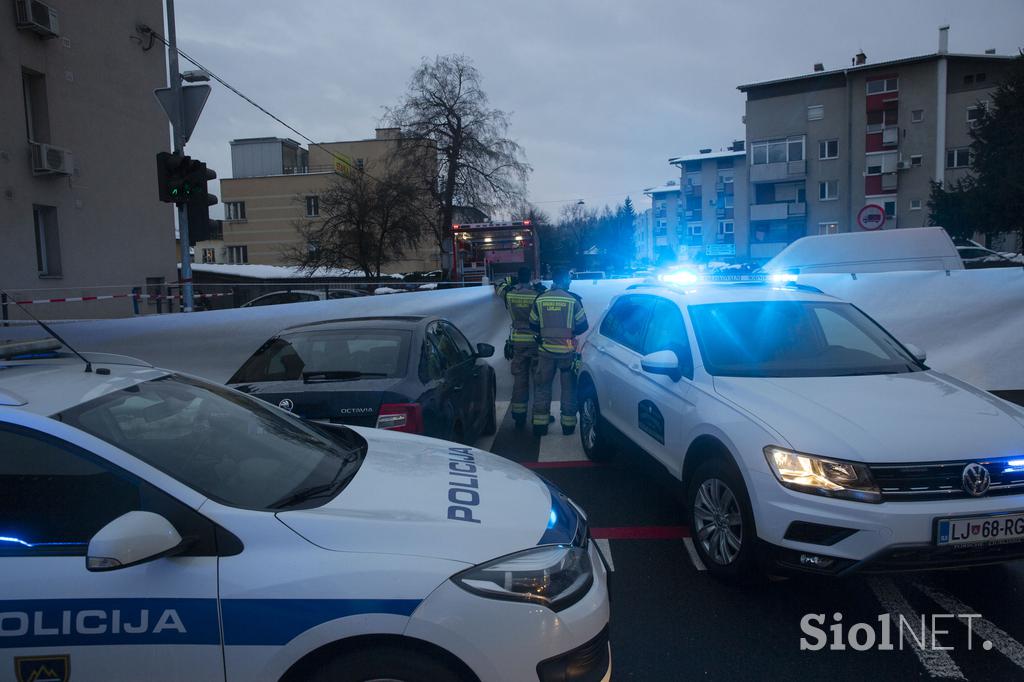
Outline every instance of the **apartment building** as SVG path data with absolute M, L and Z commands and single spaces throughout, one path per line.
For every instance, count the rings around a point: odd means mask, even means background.
M 651 261 L 658 264 L 676 261 L 680 256 L 679 227 L 682 223 L 684 211 L 680 184 L 675 180 L 670 180 L 662 185 L 644 189 L 644 194 L 650 197 L 652 203 L 648 220 L 650 239 L 647 246 Z
M 634 238 L 634 250 L 633 259 L 637 262 L 647 264 L 653 262 L 655 257 L 652 221 L 652 209 L 648 208 L 637 212 L 633 220 Z
M 141 23 L 163 31 L 162 0 L 97 0 L 85 3 L 74 0 L 14 0 L 0 12 L 0 174 L 0 286 L 19 298 L 48 299 L 128 293 L 132 287 L 156 286 L 176 281 L 173 209 L 158 200 L 155 155 L 170 147 L 169 123 L 152 92 L 167 82 L 165 51 L 135 29 Z M 48 318 L 118 316 L 132 314 L 131 301 L 120 299 L 39 305 L 35 313 Z M 11 317 L 20 317 L 18 310 L 6 310 Z
M 752 259 L 768 259 L 790 242 L 805 235 L 925 226 L 928 222 L 927 205 L 931 180 L 950 182 L 963 175 L 969 163 L 969 131 L 978 112 L 979 102 L 985 102 L 1009 68 L 1012 57 L 993 54 L 955 54 L 948 51 L 948 27 L 941 27 L 936 53 L 871 64 L 862 52 L 854 57 L 849 67 L 827 71 L 818 63 L 811 74 L 738 86 L 747 95 L 745 120 L 748 155 L 749 255 Z
M 400 130 L 392 128 L 377 129 L 374 139 L 324 143 L 304 148 L 295 140 L 276 138 L 248 138 L 231 140 L 232 177 L 221 181 L 221 197 L 225 212 L 221 239 L 197 243 L 196 260 L 201 262 L 285 265 L 292 250 L 304 247 L 298 225 L 320 219 L 320 197 L 346 168 L 372 173 L 383 166 L 400 141 Z M 420 246 L 403 260 L 386 265 L 388 272 L 428 271 L 438 267 L 439 253 L 432 237 L 427 232 Z M 433 159 L 424 156 L 424 163 L 434 163 Z
M 748 249 L 748 172 L 744 142 L 740 139 L 721 152 L 703 148 L 699 153 L 669 159 L 669 163 L 678 167 L 680 172 L 680 209 L 674 228 L 675 243 L 680 260 L 703 260 L 730 259 L 737 256 L 746 257 Z

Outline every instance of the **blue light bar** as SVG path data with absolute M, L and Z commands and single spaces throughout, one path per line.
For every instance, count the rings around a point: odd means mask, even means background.
M 558 516 L 556 509 L 552 508 L 549 515 L 549 521 L 548 519 L 547 529 L 551 529 L 557 524 Z

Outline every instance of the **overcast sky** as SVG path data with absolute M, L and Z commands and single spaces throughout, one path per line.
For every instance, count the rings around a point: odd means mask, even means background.
M 827 69 L 844 67 L 858 50 L 864 50 L 870 62 L 935 52 L 938 25 L 950 23 L 950 51 L 979 53 L 994 47 L 1001 54 L 1015 54 L 1024 43 L 1024 3 L 1020 0 L 770 0 L 509 0 L 291 0 L 176 0 L 179 47 L 316 142 L 372 138 L 385 106 L 399 102 L 412 72 L 423 57 L 457 52 L 469 55 L 480 71 L 492 106 L 511 112 L 511 136 L 522 145 L 534 170 L 529 185 L 530 199 L 555 217 L 561 205 L 583 199 L 590 207 L 617 203 L 629 194 L 640 208 L 650 205 L 641 190 L 676 176 L 666 159 L 707 147 L 718 149 L 743 136 L 744 99 L 736 85 L 809 72 L 821 60 Z M 229 140 L 248 136 L 296 136 L 216 83 L 187 151 L 207 161 L 222 177 L 230 177 Z

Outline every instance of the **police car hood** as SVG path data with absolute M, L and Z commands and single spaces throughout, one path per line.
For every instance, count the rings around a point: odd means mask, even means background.
M 474 564 L 551 541 L 571 541 L 578 518 L 568 503 L 557 528 L 548 529 L 554 503 L 559 510 L 559 494 L 529 470 L 496 455 L 445 441 L 374 429 L 354 428 L 368 443 L 366 458 L 355 476 L 338 496 L 321 507 L 277 513 L 280 521 L 313 544 L 329 550 L 432 557 Z M 568 537 L 552 538 L 559 531 Z

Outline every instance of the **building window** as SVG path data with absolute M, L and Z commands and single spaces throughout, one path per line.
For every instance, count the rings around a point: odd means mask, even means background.
M 227 262 L 233 264 L 243 264 L 248 262 L 247 247 L 246 245 L 241 245 L 237 246 L 226 246 Z
M 37 266 L 37 270 L 40 277 L 58 277 L 62 275 L 59 233 L 56 207 L 35 205 L 33 211 Z
M 868 95 L 885 93 L 898 91 L 898 78 L 886 78 L 882 79 L 868 80 L 866 84 L 866 91 Z
M 234 221 L 242 221 L 246 220 L 245 202 L 237 201 L 235 202 L 225 202 L 225 220 Z
M 986 82 L 987 78 L 985 73 L 978 73 L 975 77 L 975 82 L 977 83 L 981 83 Z
M 719 234 L 734 234 L 734 221 L 719 221 L 718 230 Z
M 823 160 L 830 159 L 835 159 L 839 157 L 838 146 L 838 139 L 826 140 L 819 141 L 819 159 Z
M 824 117 L 824 105 L 812 105 L 807 107 L 807 121 L 822 120 Z
M 310 195 L 305 197 L 306 213 L 306 217 L 315 217 L 319 216 L 319 197 L 316 195 Z
M 688 227 L 688 232 L 691 237 L 702 237 L 703 233 L 703 225 L 700 223 L 691 223 Z
M 362 171 L 365 170 L 365 158 L 356 158 L 355 166 L 358 171 Z
M 920 199 L 912 199 L 910 202 L 910 210 L 914 211 L 922 209 L 922 203 Z
M 983 108 L 982 106 L 975 105 L 967 108 L 966 117 L 967 123 L 972 126 L 976 125 L 981 116 Z
M 971 154 L 969 147 L 964 147 L 947 150 L 946 168 L 962 168 L 969 167 Z
M 911 111 L 911 123 L 919 123 L 923 121 L 924 115 L 924 109 L 916 109 Z
M 865 175 L 879 175 L 883 173 L 892 173 L 897 171 L 898 157 L 898 153 L 894 151 L 893 152 L 875 153 L 866 154 L 866 165 Z
M 758 165 L 772 163 L 782 163 L 792 161 L 800 161 L 804 159 L 804 148 L 805 140 L 804 136 L 795 136 L 790 138 L 755 142 L 751 144 L 751 165 Z
M 818 235 L 824 235 L 837 234 L 839 230 L 838 222 L 823 222 L 818 224 Z
M 912 155 L 910 158 L 910 164 L 912 168 L 921 167 L 923 158 L 919 153 L 918 155 Z
M 829 180 L 825 181 L 819 182 L 819 200 L 824 201 L 834 200 L 838 199 L 838 180 Z
M 45 77 L 43 75 L 28 71 L 22 71 L 23 96 L 27 136 L 30 141 L 42 143 L 50 143 L 50 136 Z
M 658 219 L 655 226 L 654 233 L 655 236 L 667 236 L 667 221 L 664 219 Z
M 890 220 L 895 219 L 896 215 L 896 205 L 897 203 L 895 199 L 882 201 L 883 207 L 886 218 Z
M 202 263 L 216 263 L 216 250 L 213 248 L 202 248 Z

